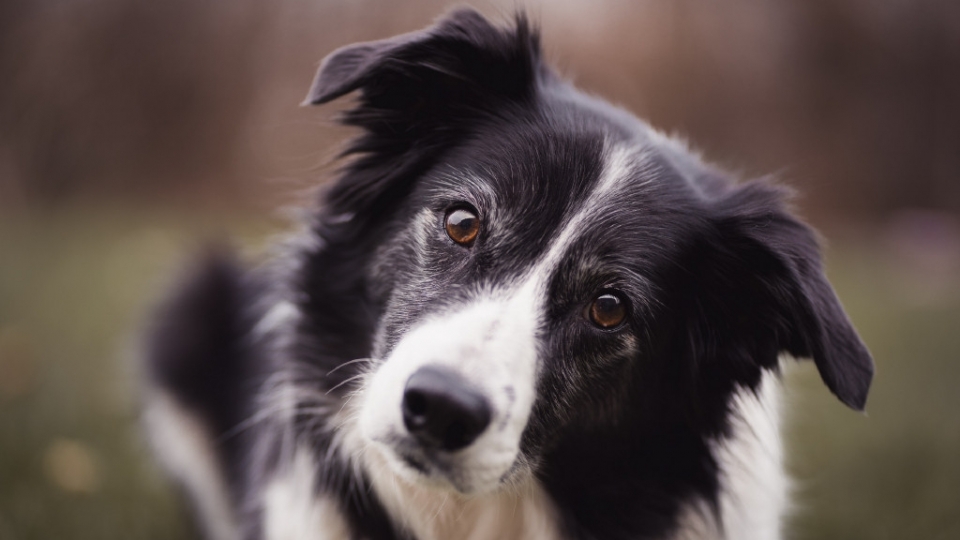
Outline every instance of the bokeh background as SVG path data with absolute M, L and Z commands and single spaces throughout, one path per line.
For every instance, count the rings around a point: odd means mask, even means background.
M 189 514 L 150 459 L 137 425 L 136 369 L 129 353 L 133 336 L 166 279 L 205 239 L 230 237 L 252 260 L 260 256 L 266 239 L 290 225 L 276 209 L 303 203 L 332 172 L 331 161 L 346 132 L 331 122 L 336 108 L 299 108 L 319 60 L 336 46 L 418 29 L 450 7 L 443 1 L 339 0 L 5 0 L 0 3 L 0 540 L 190 538 Z M 583 88 L 623 105 L 666 131 L 682 134 L 711 159 L 745 176 L 774 173 L 801 192 L 797 208 L 825 234 L 829 275 L 876 360 L 878 371 L 866 416 L 848 411 L 823 388 L 811 364 L 798 365 L 786 375 L 788 414 L 784 435 L 796 484 L 796 508 L 787 525 L 789 539 L 960 539 L 960 200 L 960 2 L 944 0 L 648 1 L 603 0 L 480 1 L 472 5 L 502 21 L 520 6 L 542 23 L 547 58 Z

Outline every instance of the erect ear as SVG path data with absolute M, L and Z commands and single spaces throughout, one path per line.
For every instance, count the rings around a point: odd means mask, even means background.
M 451 13 L 430 28 L 384 40 L 350 45 L 334 51 L 322 62 L 305 103 L 323 104 L 353 91 L 359 91 L 357 103 L 340 119 L 344 124 L 362 128 L 364 132 L 344 151 L 344 155 L 357 154 L 359 158 L 350 164 L 340 182 L 332 187 L 326 198 L 335 211 L 354 214 L 376 206 L 377 202 L 402 196 L 404 187 L 427 168 L 440 151 L 454 144 L 481 121 L 494 118 L 508 105 L 528 102 L 535 94 L 536 83 L 549 74 L 540 62 L 539 39 L 522 16 L 518 16 L 515 28 L 497 28 L 474 10 L 460 9 Z
M 711 271 L 731 294 L 727 301 L 737 305 L 726 314 L 748 323 L 736 330 L 749 336 L 747 349 L 761 357 L 753 359 L 766 366 L 775 365 L 775 354 L 783 350 L 798 358 L 812 358 L 825 384 L 843 403 L 856 410 L 864 409 L 874 370 L 872 358 L 851 324 L 823 271 L 818 243 L 813 231 L 790 214 L 784 206 L 785 191 L 762 182 L 752 182 L 732 189 L 715 202 L 713 223 L 720 236 L 714 241 L 715 255 Z

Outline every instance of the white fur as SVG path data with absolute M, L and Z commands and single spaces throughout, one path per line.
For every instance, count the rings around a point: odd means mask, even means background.
M 239 537 L 238 528 L 213 444 L 207 428 L 174 398 L 159 390 L 152 390 L 146 401 L 144 421 L 151 443 L 160 462 L 186 489 L 191 496 L 207 535 L 211 540 L 234 540 Z
M 783 469 L 783 456 L 779 422 L 780 416 L 780 382 L 775 374 L 767 373 L 763 382 L 756 395 L 749 393 L 740 393 L 735 399 L 735 413 L 733 419 L 736 436 L 716 449 L 724 474 L 724 485 L 721 508 L 728 537 L 746 540 L 780 538 L 781 525 L 780 520 L 786 508 L 789 483 Z
M 419 540 L 489 540 L 528 539 L 547 540 L 560 538 L 557 516 L 552 502 L 536 481 L 528 477 L 522 482 L 498 491 L 477 496 L 464 496 L 454 492 L 438 490 L 407 479 L 394 473 L 394 468 L 376 454 L 368 463 L 376 494 L 387 510 L 401 526 Z
M 780 382 L 775 374 L 767 373 L 756 393 L 742 391 L 734 397 L 732 414 L 733 434 L 730 438 L 714 444 L 713 450 L 721 471 L 720 511 L 723 529 L 713 518 L 711 511 L 703 504 L 697 504 L 687 509 L 681 521 L 681 528 L 674 540 L 775 540 L 781 538 L 781 518 L 787 506 L 789 483 L 783 469 L 783 456 L 779 425 L 780 411 Z
M 267 336 L 281 328 L 291 325 L 300 315 L 299 309 L 290 301 L 282 300 L 274 304 L 258 322 L 254 327 L 251 333 L 256 340 Z
M 315 482 L 317 477 L 316 458 L 307 448 L 297 447 L 290 462 L 285 463 L 267 485 L 263 493 L 264 536 L 265 540 L 347 540 L 351 538 L 349 527 L 337 503 L 333 498 L 315 493 Z

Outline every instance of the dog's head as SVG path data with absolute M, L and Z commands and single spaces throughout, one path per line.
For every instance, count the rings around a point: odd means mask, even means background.
M 545 454 L 566 438 L 607 431 L 629 438 L 656 432 L 655 426 L 708 438 L 724 436 L 732 394 L 758 385 L 764 370 L 776 370 L 780 353 L 813 360 L 830 391 L 852 408 L 863 409 L 873 371 L 872 361 L 823 275 L 815 234 L 785 209 L 783 190 L 760 181 L 737 185 L 631 115 L 579 93 L 541 64 L 537 35 L 521 17 L 512 29 L 497 28 L 475 12 L 462 9 L 422 32 L 338 49 L 323 62 L 306 101 L 320 105 L 358 89 L 358 103 L 344 114 L 344 122 L 364 130 L 346 152 L 356 156 L 326 195 L 326 209 L 315 229 L 324 242 L 341 246 L 340 257 L 352 257 L 354 266 L 316 267 L 312 280 L 338 280 L 348 292 L 309 300 L 324 305 L 314 310 L 330 326 L 365 343 L 353 354 L 373 359 L 357 391 L 360 433 L 375 452 L 405 477 L 470 493 L 489 491 L 535 470 Z

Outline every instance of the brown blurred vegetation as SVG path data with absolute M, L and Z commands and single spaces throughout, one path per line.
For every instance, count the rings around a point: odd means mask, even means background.
M 338 46 L 420 28 L 451 6 L 443 0 L 0 0 L 0 540 L 191 538 L 187 511 L 150 459 L 137 426 L 136 370 L 127 347 L 149 303 L 195 241 L 227 229 L 255 253 L 281 226 L 266 216 L 276 207 L 329 177 L 329 165 L 346 132 L 330 122 L 337 105 L 317 110 L 299 108 L 319 59 Z M 542 24 L 547 58 L 583 88 L 625 106 L 664 130 L 682 134 L 709 157 L 747 176 L 775 172 L 801 192 L 800 208 L 832 241 L 827 250 L 828 274 L 878 364 L 866 417 L 848 412 L 827 393 L 811 364 L 798 365 L 786 378 L 788 403 L 784 434 L 796 483 L 797 512 L 788 525 L 790 539 L 960 539 L 960 362 L 960 212 L 960 3 L 956 0 L 591 0 L 476 0 L 472 4 L 492 17 L 507 21 L 518 3 Z
M 0 208 L 42 207 L 93 198 L 126 201 L 272 206 L 286 187 L 315 184 L 343 134 L 330 125 L 330 111 L 309 111 L 298 107 L 318 61 L 336 46 L 420 28 L 450 6 L 440 1 L 167 0 L 160 2 L 125 0 L 5 0 L 0 13 Z M 803 210 L 826 219 L 879 219 L 904 206 L 960 211 L 960 3 L 943 0 L 808 0 L 764 2 L 679 0 L 671 2 L 546 0 L 526 6 L 533 18 L 542 22 L 548 58 L 585 88 L 629 108 L 662 129 L 683 134 L 710 157 L 745 174 L 779 173 L 804 193 Z M 474 3 L 489 15 L 506 20 L 515 8 L 513 1 Z

